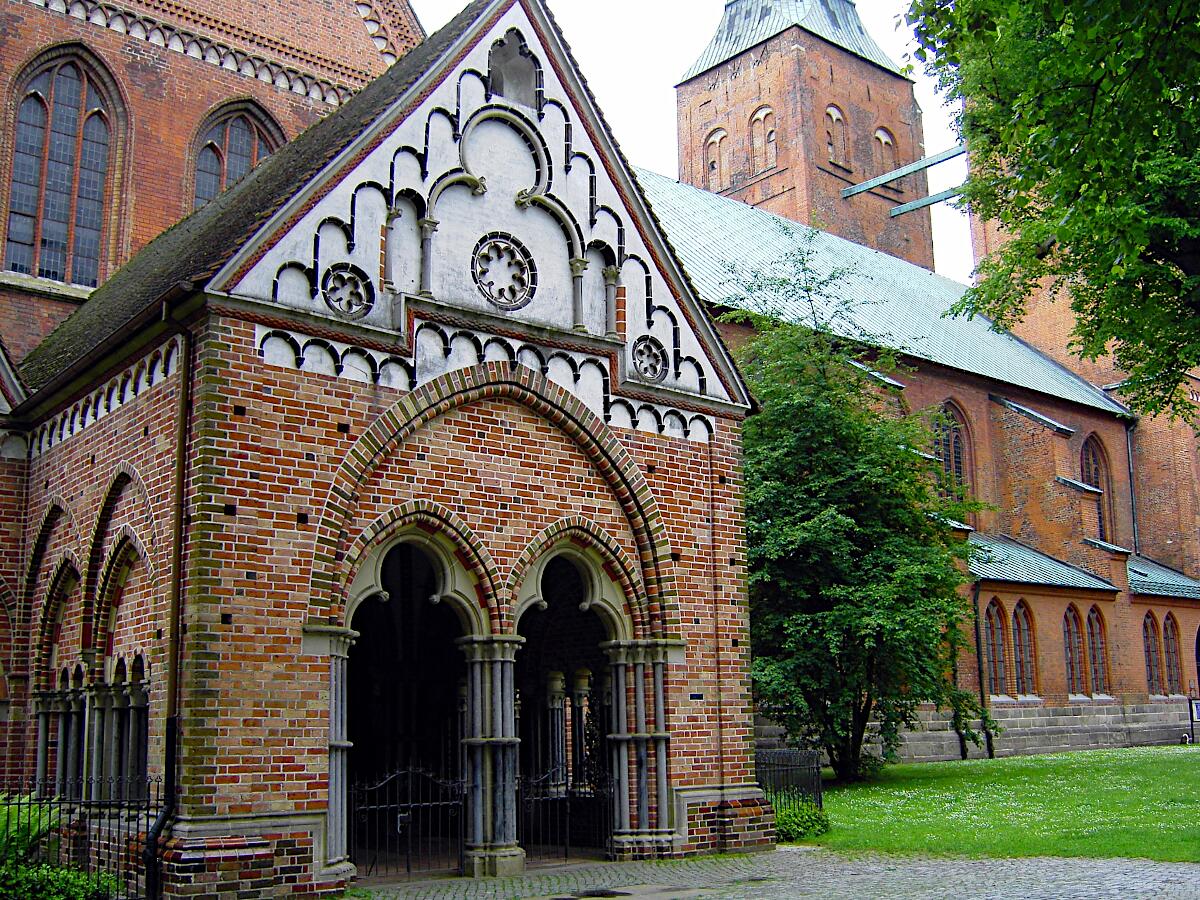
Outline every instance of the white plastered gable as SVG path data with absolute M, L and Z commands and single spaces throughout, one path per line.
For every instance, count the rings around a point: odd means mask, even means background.
M 411 95 L 429 91 L 419 103 L 405 96 L 262 230 L 267 249 L 248 247 L 214 279 L 213 287 L 243 297 L 407 338 L 409 352 L 391 360 L 390 382 L 416 385 L 455 367 L 502 358 L 536 367 L 577 393 L 612 424 L 694 437 L 702 431 L 687 414 L 670 415 L 674 407 L 693 410 L 705 403 L 745 407 L 748 400 L 736 372 L 647 211 L 540 4 L 497 1 L 446 58 L 458 59 L 452 70 L 413 85 Z M 313 352 L 299 333 L 288 340 L 263 332 L 264 356 L 328 374 L 343 374 L 353 348 L 325 343 Z M 385 359 L 351 364 L 354 377 L 379 379 Z M 274 232 L 313 196 L 320 198 L 281 235 Z M 258 257 L 232 284 L 221 284 L 245 260 Z

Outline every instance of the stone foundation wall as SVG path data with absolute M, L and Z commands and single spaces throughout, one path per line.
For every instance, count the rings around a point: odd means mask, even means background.
M 1186 701 L 1180 700 L 1125 705 L 1117 703 L 1043 707 L 1016 706 L 994 708 L 991 713 L 1003 730 L 993 737 L 996 756 L 1025 755 L 1066 751 L 1179 743 L 1190 727 Z M 961 759 L 960 744 L 947 714 L 922 712 L 922 730 L 906 733 L 899 755 L 904 761 L 917 762 Z M 981 758 L 986 755 L 983 747 L 968 745 L 971 758 Z

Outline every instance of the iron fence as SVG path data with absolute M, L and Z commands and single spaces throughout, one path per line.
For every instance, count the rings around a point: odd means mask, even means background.
M 820 751 L 788 749 L 758 750 L 755 757 L 758 780 L 768 799 L 777 812 L 781 809 L 807 802 L 815 803 L 819 807 L 823 805 L 822 790 L 822 759 Z
M 0 862 L 47 864 L 105 876 L 99 879 L 107 896 L 116 900 L 147 900 L 145 857 L 146 837 L 164 802 L 163 784 L 159 777 L 33 781 L 10 785 L 0 792 Z M 159 853 L 151 855 L 157 863 Z

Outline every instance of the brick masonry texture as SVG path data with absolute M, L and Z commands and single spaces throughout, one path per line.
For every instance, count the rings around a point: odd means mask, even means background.
M 574 397 L 527 368 L 493 363 L 451 373 L 410 392 L 266 364 L 256 345 L 254 316 L 210 304 L 130 359 L 101 361 L 57 395 L 31 404 L 19 426 L 29 436 L 53 422 L 56 436 L 21 455 L 0 454 L 0 703 L 0 762 L 6 775 L 33 775 L 37 756 L 32 696 L 81 671 L 85 681 L 105 681 L 140 659 L 150 688 L 149 770 L 163 774 L 173 515 L 179 502 L 184 512 L 180 803 L 163 859 L 171 896 L 246 897 L 333 893 L 346 884 L 348 867 L 324 867 L 330 782 L 331 659 L 312 631 L 346 626 L 351 586 L 362 558 L 397 534 L 433 529 L 445 536 L 475 589 L 479 616 L 492 635 L 516 633 L 515 603 L 530 567 L 564 540 L 597 553 L 625 596 L 629 629 L 636 639 L 673 641 L 664 681 L 675 832 L 621 847 L 627 859 L 764 848 L 773 842 L 774 817 L 754 783 L 739 415 L 725 407 L 712 414 L 714 433 L 707 443 L 608 427 Z M 1196 571 L 1195 501 L 1173 500 L 1195 486 L 1194 450 L 1180 434 L 1143 422 L 1133 438 L 1140 463 L 1132 485 L 1125 464 L 1125 423 L 1088 409 L 929 364 L 919 364 L 894 404 L 914 411 L 953 401 L 967 420 L 971 485 L 988 506 L 972 525 L 1010 536 L 1115 583 L 1111 593 L 985 583 L 979 601 L 1030 605 L 1035 633 L 1038 699 L 993 706 L 1013 726 L 1002 751 L 1170 739 L 1175 707 L 1148 695 L 1141 649 L 1141 616 L 1174 614 L 1181 628 L 1184 685 L 1197 681 L 1193 645 L 1200 627 L 1200 602 L 1132 596 L 1124 579 L 1124 555 L 1083 544 L 1098 528 L 1096 503 L 1057 478 L 1079 478 L 1079 452 L 1089 435 L 1103 443 L 1109 462 L 1109 540 L 1128 547 L 1133 541 L 1132 496 L 1139 495 L 1144 545 L 1162 560 Z M 704 186 L 704 140 L 719 126 L 730 133 L 727 193 L 926 265 L 933 261 L 927 212 L 890 221 L 886 209 L 925 192 L 924 177 L 842 202 L 840 188 L 877 173 L 873 131 L 889 128 L 901 163 L 923 154 L 920 118 L 908 83 L 795 29 L 681 88 L 680 121 L 684 179 Z M 25 1 L 5 0 L 0 59 L 4 127 L 0 130 L 0 207 L 7 208 L 17 89 L 30 65 L 65 43 L 109 75 L 122 110 L 115 136 L 102 268 L 104 276 L 189 211 L 202 124 L 225 102 L 254 102 L 290 140 L 332 108 L 324 103 Z M 138 11 L 356 86 L 387 63 L 363 22 L 374 15 L 398 52 L 419 34 L 406 4 L 291 5 L 262 28 L 261 13 L 219 0 L 183 5 L 163 0 L 137 0 Z M 1060 622 L 1069 603 L 1101 609 L 1107 623 L 1112 698 L 1079 704 L 1067 694 Z M 0 339 L 18 361 L 80 303 L 79 291 L 6 277 L 0 284 Z M 751 172 L 748 123 L 766 101 L 777 114 L 778 158 L 770 172 Z M 852 138 L 846 165 L 829 164 L 819 123 L 830 102 L 844 110 Z M 1075 429 L 1062 436 L 996 403 L 992 394 L 1029 406 Z M 182 499 L 175 494 L 175 436 L 186 424 L 187 470 Z M 931 751 L 912 739 L 913 755 L 944 755 L 944 732 L 930 715 Z M 99 397 L 79 431 L 65 426 L 77 401 Z M 959 665 L 962 686 L 978 689 L 973 656 Z M 191 393 L 190 419 L 177 421 L 184 380 Z M 667 816 L 652 796 L 647 820 Z

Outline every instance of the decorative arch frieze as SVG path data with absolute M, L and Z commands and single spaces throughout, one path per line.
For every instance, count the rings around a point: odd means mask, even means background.
M 500 603 L 499 580 L 496 566 L 487 549 L 463 520 L 451 510 L 438 504 L 422 500 L 413 500 L 396 507 L 378 518 L 359 534 L 347 550 L 338 569 L 337 595 L 342 598 L 343 608 L 332 616 L 349 626 L 354 604 L 359 598 L 354 596 L 353 586 L 357 583 L 361 569 L 384 546 L 415 532 L 422 532 L 430 537 L 422 542 L 426 550 L 433 549 L 436 556 L 446 556 L 431 544 L 439 535 L 451 542 L 453 555 L 474 580 L 475 608 L 466 608 L 460 602 L 458 611 L 466 633 L 477 636 L 498 632 L 503 612 Z
M 383 459 L 398 445 L 430 421 L 457 408 L 484 400 L 506 400 L 520 404 L 549 421 L 575 442 L 610 487 L 628 522 L 638 551 L 638 567 L 645 585 L 647 619 L 662 626 L 664 607 L 675 608 L 675 579 L 671 569 L 669 544 L 657 502 L 636 462 L 613 432 L 577 398 L 527 367 L 495 362 L 452 372 L 399 399 L 350 449 L 334 477 L 324 507 L 316 539 L 310 591 L 315 604 L 332 609 L 341 601 L 340 573 L 350 538 L 346 531 L 362 486 Z
M 27 0 L 35 6 L 92 24 L 131 38 L 140 40 L 274 86 L 279 90 L 300 95 L 336 106 L 353 96 L 354 90 L 348 83 L 338 82 L 299 70 L 285 63 L 241 50 L 217 40 L 194 33 L 142 13 L 118 8 L 98 0 Z M 369 19 L 363 14 L 370 32 Z
M 510 321 L 531 340 L 551 330 L 612 341 L 618 364 L 611 375 L 616 391 L 681 392 L 700 401 L 744 403 L 727 358 L 699 321 L 675 269 L 662 263 L 663 250 L 651 238 L 641 205 L 619 178 L 581 99 L 546 45 L 540 22 L 519 4 L 496 13 L 491 32 L 456 58 L 453 69 L 411 105 L 373 124 L 360 149 L 324 181 L 274 230 L 232 261 L 212 280 L 214 289 L 393 332 L 411 342 L 409 306 L 413 300 L 445 310 Z M 536 102 L 522 102 L 497 89 L 493 50 L 503 44 L 507 61 L 536 68 Z M 327 283 L 338 266 L 346 270 L 332 293 Z M 640 415 L 656 431 L 662 411 Z M 636 419 L 641 404 L 630 404 Z

